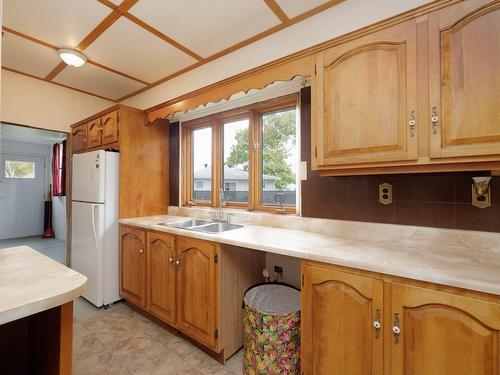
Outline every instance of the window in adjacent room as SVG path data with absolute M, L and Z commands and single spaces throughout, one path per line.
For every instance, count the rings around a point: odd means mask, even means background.
M 5 160 L 4 177 L 7 178 L 35 179 L 35 163 L 33 162 L 25 161 Z

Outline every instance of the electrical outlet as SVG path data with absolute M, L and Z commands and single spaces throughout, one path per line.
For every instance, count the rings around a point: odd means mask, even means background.
M 388 205 L 392 203 L 392 185 L 388 183 L 383 183 L 379 185 L 379 202 L 384 205 Z
M 283 274 L 283 267 L 281 266 L 275 265 L 274 267 L 274 271 L 278 274 Z

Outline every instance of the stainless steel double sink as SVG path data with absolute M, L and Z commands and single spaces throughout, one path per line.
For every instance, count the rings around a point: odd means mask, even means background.
M 194 231 L 208 233 L 219 233 L 243 227 L 243 225 L 233 224 L 225 222 L 219 222 L 207 220 L 199 219 L 190 219 L 186 220 L 183 220 L 159 223 L 159 225 L 174 228 L 184 229 Z

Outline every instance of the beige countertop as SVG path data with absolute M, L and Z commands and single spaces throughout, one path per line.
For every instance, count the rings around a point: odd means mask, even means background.
M 75 271 L 43 255 L 27 246 L 19 246 L 10 248 L 0 249 L 0 324 L 4 324 L 69 302 L 77 298 L 84 292 L 87 278 Z
M 246 223 L 244 227 L 217 234 L 210 234 L 162 226 L 158 223 L 188 218 L 177 216 L 162 215 L 148 217 L 121 219 L 120 223 L 168 233 L 201 239 L 299 258 L 323 262 L 412 279 L 500 295 L 500 234 L 468 231 L 459 231 L 408 226 L 312 219 L 306 219 L 304 227 L 311 229 L 316 227 L 319 231 L 301 230 L 297 229 L 300 219 L 293 219 L 289 225 L 292 229 L 282 227 L 258 225 Z

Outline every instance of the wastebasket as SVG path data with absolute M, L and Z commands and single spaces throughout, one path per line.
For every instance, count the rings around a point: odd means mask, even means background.
M 300 290 L 288 284 L 274 282 L 254 285 L 245 292 L 243 305 L 244 339 L 243 374 L 248 375 L 269 375 L 300 374 Z

